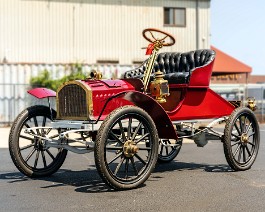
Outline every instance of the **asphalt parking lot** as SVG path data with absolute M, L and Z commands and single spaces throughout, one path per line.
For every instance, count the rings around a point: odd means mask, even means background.
M 230 169 L 226 162 L 223 151 L 222 144 L 217 141 L 211 142 L 203 148 L 198 148 L 195 144 L 189 143 L 184 143 L 179 155 L 173 162 L 166 164 L 158 164 L 154 172 L 144 185 L 137 189 L 126 191 L 114 191 L 107 188 L 101 180 L 96 170 L 93 158 L 93 154 L 88 154 L 80 155 L 69 153 L 65 162 L 61 169 L 56 173 L 50 177 L 38 179 L 31 179 L 22 175 L 16 168 L 11 161 L 7 147 L 7 138 L 3 135 L 8 136 L 9 129 L 0 130 L 1 146 L 0 153 L 1 157 L 0 168 L 0 211 L 119 211 L 123 211 L 127 210 L 132 211 L 264 211 L 265 207 L 265 143 L 263 142 L 265 138 L 265 125 L 261 126 L 261 142 L 259 154 L 255 163 L 250 170 L 242 172 L 235 172 Z

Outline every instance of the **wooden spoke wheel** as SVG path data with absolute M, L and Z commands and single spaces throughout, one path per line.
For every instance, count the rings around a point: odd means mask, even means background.
M 157 161 L 158 149 L 158 134 L 154 123 L 150 116 L 143 110 L 134 106 L 125 106 L 115 110 L 111 113 L 108 116 L 103 122 L 98 132 L 95 145 L 95 161 L 97 169 L 104 182 L 114 189 L 131 189 L 140 185 L 146 181 L 150 175 Z
M 240 171 L 250 169 L 254 162 L 257 156 L 259 148 L 260 140 L 260 136 L 259 127 L 258 123 L 254 114 L 250 109 L 246 108 L 237 108 L 230 116 L 227 122 L 225 127 L 223 143 L 225 156 L 228 163 L 233 170 Z
M 161 163 L 165 163 L 170 162 L 174 159 L 175 159 L 178 154 L 180 151 L 182 144 L 182 139 L 174 140 L 164 139 L 159 141 L 158 159 L 158 162 Z
M 32 129 L 28 130 L 29 128 L 38 127 L 48 127 L 53 117 L 56 117 L 56 113 L 53 109 L 51 116 L 51 112 L 49 108 L 45 106 L 34 106 L 28 108 L 21 112 L 12 125 L 9 137 L 9 149 L 11 157 L 16 167 L 24 174 L 30 177 L 41 177 L 48 176 L 56 172 L 60 168 L 63 163 L 65 159 L 67 154 L 67 150 L 54 148 L 46 148 L 44 139 L 38 137 L 52 136 L 54 138 L 58 137 L 58 131 L 50 129 Z M 30 133 L 26 133 L 27 130 Z

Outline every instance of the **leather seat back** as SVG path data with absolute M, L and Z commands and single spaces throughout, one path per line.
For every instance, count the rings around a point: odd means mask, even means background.
M 161 71 L 165 74 L 165 78 L 171 83 L 181 83 L 185 84 L 189 82 L 190 76 L 193 70 L 199 67 L 205 66 L 213 61 L 215 57 L 215 51 L 207 49 L 205 50 L 200 50 L 192 51 L 184 53 L 162 53 L 158 54 L 157 58 L 154 65 L 154 69 L 152 70 L 152 74 L 157 71 Z M 124 78 L 138 78 L 143 79 L 146 68 L 146 63 L 141 66 L 133 70 L 128 71 L 124 73 Z

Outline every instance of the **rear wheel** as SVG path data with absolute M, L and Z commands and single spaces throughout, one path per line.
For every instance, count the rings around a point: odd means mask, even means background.
M 233 170 L 240 171 L 250 169 L 254 162 L 257 156 L 259 148 L 260 140 L 260 136 L 259 127 L 258 123 L 254 114 L 250 109 L 246 108 L 237 108 L 230 116 L 227 122 L 225 127 L 223 143 L 225 156 L 228 163 Z
M 98 132 L 95 145 L 95 161 L 98 172 L 106 184 L 115 189 L 131 189 L 140 185 L 146 181 L 150 175 L 157 161 L 158 149 L 158 134 L 154 123 L 150 116 L 143 110 L 134 106 L 125 106 L 115 110 L 111 113 L 108 116 L 103 122 Z
M 182 144 L 182 140 L 184 139 L 173 140 L 165 139 L 161 139 L 159 142 L 158 158 L 158 162 L 163 163 L 171 162 L 172 160 L 176 158 L 176 157 L 180 151 Z
M 54 148 L 45 148 L 45 139 L 39 138 L 38 136 L 44 137 L 46 136 L 55 138 L 58 137 L 58 131 L 50 129 L 35 129 L 32 127 L 49 127 L 51 122 L 52 118 L 56 117 L 56 112 L 52 109 L 52 116 L 49 108 L 45 106 L 34 106 L 26 109 L 20 113 L 12 125 L 9 137 L 9 149 L 11 157 L 16 167 L 24 174 L 30 177 L 41 177 L 48 176 L 56 172 L 60 168 L 63 163 L 65 159 L 67 154 L 67 150 Z M 24 132 L 27 130 L 29 133 Z M 32 128 L 29 130 L 27 129 Z

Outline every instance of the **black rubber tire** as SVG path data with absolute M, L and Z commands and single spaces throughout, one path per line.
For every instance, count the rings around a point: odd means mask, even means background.
M 117 109 L 110 113 L 103 122 L 98 132 L 95 144 L 95 163 L 99 174 L 104 182 L 113 189 L 118 190 L 133 189 L 144 183 L 148 178 L 153 170 L 157 161 L 158 153 L 158 135 L 156 127 L 151 117 L 145 111 L 138 107 L 132 106 L 125 106 Z M 140 151 L 128 157 L 124 150 L 125 143 L 129 141 L 135 141 Z M 113 133 L 112 129 L 115 129 L 117 133 L 117 128 L 120 128 L 120 134 L 115 137 L 111 137 Z M 140 120 L 137 128 L 129 127 L 131 121 L 135 123 Z M 111 147 L 113 147 L 115 143 L 117 143 L 116 148 L 121 150 L 116 150 L 116 152 L 111 152 Z M 148 132 L 148 136 L 143 136 L 142 131 Z M 136 141 L 137 136 L 143 138 L 140 143 L 137 139 Z M 117 165 L 113 163 L 119 159 L 121 160 Z M 109 156 L 115 159 L 114 161 L 108 159 Z M 142 157 L 142 154 L 147 154 L 147 156 Z M 122 120 L 127 120 L 127 122 L 122 122 Z M 121 127 L 118 123 L 123 123 Z M 130 172 L 130 168 L 135 171 Z M 123 166 L 125 171 L 122 173 Z M 124 123 L 127 127 L 123 127 Z M 133 132 L 130 131 L 129 128 L 133 130 Z M 138 130 L 141 129 L 141 134 Z
M 163 145 L 162 144 L 160 139 L 159 144 L 158 158 L 157 162 L 162 163 L 166 163 L 170 162 L 175 159 L 178 154 L 179 154 L 182 144 L 183 139 L 178 139 L 177 146 L 175 147 L 167 147 Z M 165 144 L 171 144 L 170 140 L 166 139 L 163 139 L 163 142 L 165 142 Z M 169 150 L 170 148 L 170 152 Z
M 63 149 L 55 149 L 51 150 L 40 149 L 41 144 L 39 146 L 40 138 L 39 140 L 34 136 L 28 135 L 24 135 L 22 130 L 31 127 L 38 125 L 40 119 L 42 118 L 42 126 L 46 126 L 52 118 L 56 117 L 56 112 L 52 109 L 52 116 L 49 108 L 41 105 L 37 105 L 28 108 L 21 112 L 15 120 L 12 125 L 9 137 L 9 151 L 13 162 L 20 172 L 31 178 L 38 177 L 42 177 L 49 176 L 57 171 L 63 164 L 67 154 L 67 150 Z M 31 150 L 29 155 L 26 157 L 23 156 L 24 150 Z M 42 133 L 44 134 L 49 131 L 43 131 L 37 130 L 32 132 L 37 134 Z M 35 153 L 36 154 L 34 165 L 29 164 Z M 42 159 L 43 168 L 38 167 L 40 164 L 40 156 Z M 31 142 L 25 146 L 20 148 L 20 145 L 24 145 L 25 141 Z M 50 152 L 55 150 L 54 155 Z M 32 124 L 34 126 L 28 126 Z M 33 154 L 30 156 L 31 152 Z M 27 137 L 25 140 L 25 136 Z
M 227 161 L 231 168 L 237 171 L 243 171 L 251 168 L 257 156 L 259 148 L 260 140 L 260 135 L 259 126 L 256 118 L 253 112 L 249 109 L 245 107 L 241 107 L 236 109 L 235 109 L 228 119 L 225 126 L 224 133 L 223 141 L 224 153 Z

